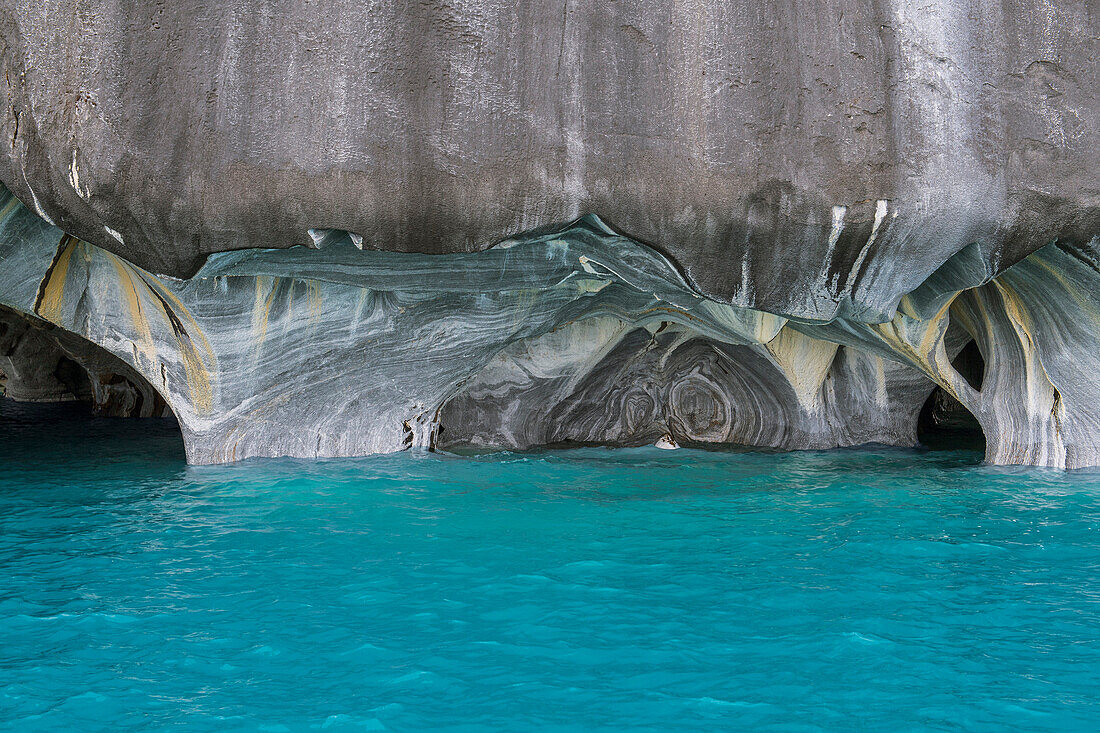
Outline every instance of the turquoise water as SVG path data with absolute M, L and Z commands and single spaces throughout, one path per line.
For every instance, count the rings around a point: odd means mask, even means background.
M 1100 712 L 1100 475 L 981 467 L 976 451 L 915 452 L 889 449 L 787 454 L 595 449 L 477 456 L 407 455 L 313 462 L 278 460 L 223 467 L 187 468 L 177 434 L 165 422 L 87 420 L 73 407 L 28 408 L 0 401 L 0 726 L 7 730 L 605 730 L 1096 729 Z

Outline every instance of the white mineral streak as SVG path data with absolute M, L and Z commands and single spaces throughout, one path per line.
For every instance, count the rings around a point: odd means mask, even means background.
M 108 226 L 104 225 L 103 227 L 107 234 L 121 244 L 125 244 L 123 237 L 119 232 L 115 230 Z
M 880 229 L 888 212 L 888 200 L 881 199 L 876 202 L 876 210 L 872 228 L 867 240 L 855 260 L 848 276 L 846 288 L 847 293 L 852 300 L 856 299 L 855 290 L 859 283 L 858 279 L 868 254 L 872 251 Z
M 834 205 L 831 210 L 831 225 L 827 240 L 825 253 L 815 283 L 804 292 L 806 300 L 802 308 L 807 312 L 827 312 L 836 306 L 838 285 L 840 276 L 840 272 L 834 272 L 832 266 L 837 244 L 845 228 L 845 218 L 847 211 L 847 207 L 842 205 Z
M 52 226 L 54 225 L 53 220 L 46 214 L 33 190 L 29 190 L 30 195 L 32 200 L 32 204 L 38 216 L 44 221 Z
M 826 261 L 830 261 L 838 240 L 844 228 L 844 221 L 847 207 L 839 205 L 832 207 L 832 220 L 830 233 L 828 238 L 828 242 L 826 254 Z
M 87 190 L 82 188 L 80 183 L 78 166 L 77 161 L 77 151 L 72 151 L 72 157 L 69 168 L 69 181 L 71 186 L 82 199 L 86 200 L 90 197 Z

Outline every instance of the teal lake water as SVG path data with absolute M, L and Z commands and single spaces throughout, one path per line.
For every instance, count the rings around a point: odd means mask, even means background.
M 272 460 L 218 467 L 186 467 L 175 429 L 162 421 L 90 420 L 77 407 L 26 407 L 0 402 L 0 730 L 60 730 L 398 730 L 1096 730 L 1100 724 L 1100 474 L 982 467 L 976 451 L 859 450 L 789 454 L 595 449 L 473 456 L 403 455 L 327 461 Z

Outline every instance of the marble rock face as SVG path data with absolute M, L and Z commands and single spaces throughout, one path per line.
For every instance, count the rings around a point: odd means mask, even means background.
M 1068 467 L 1100 464 L 1097 261 L 1100 209 L 1100 11 L 1092 0 L 860 1 L 659 0 L 526 3 L 480 0 L 394 4 L 273 2 L 153 3 L 0 0 L 0 183 L 0 367 L 9 396 L 35 400 L 93 396 L 109 413 L 177 415 L 191 462 L 229 461 L 254 456 L 335 456 L 414 448 L 527 447 L 567 442 L 633 445 L 670 435 L 677 441 L 817 449 L 865 442 L 914 445 L 917 417 L 930 392 L 973 414 L 986 434 L 989 461 Z M 982 380 L 966 379 L 952 362 L 967 349 L 981 353 Z
M 913 446 L 919 410 L 937 385 L 973 413 L 986 435 L 988 460 L 1074 468 L 1100 463 L 1100 364 L 1097 239 L 1082 247 L 1053 243 L 999 274 L 990 273 L 976 247 L 961 251 L 904 298 L 890 321 L 798 320 L 715 301 L 695 291 L 667 258 L 619 234 L 596 217 L 510 239 L 480 253 L 441 255 L 363 251 L 344 232 L 321 235 L 321 249 L 248 250 L 213 255 L 191 279 L 158 276 L 48 225 L 6 192 L 0 199 L 0 299 L 7 312 L 46 322 L 61 335 L 103 348 L 163 397 L 179 421 L 190 462 L 203 463 L 282 455 L 311 457 L 457 447 L 523 448 L 560 443 L 640 444 L 668 434 L 680 442 L 822 449 L 871 442 Z M 984 378 L 975 388 L 951 362 L 972 341 L 984 359 Z

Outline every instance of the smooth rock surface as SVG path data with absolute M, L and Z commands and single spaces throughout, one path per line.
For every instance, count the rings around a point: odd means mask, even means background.
M 915 443 L 917 417 L 933 388 L 974 415 L 986 434 L 988 460 L 1072 468 L 1100 464 L 1100 144 L 1100 10 L 1092 0 L 773 2 L 715 0 L 517 4 L 493 0 L 404 4 L 267 2 L 153 3 L 0 0 L 0 84 L 7 94 L 0 134 L 0 304 L 11 310 L 1 342 L 7 389 L 28 399 L 57 399 L 80 392 L 57 366 L 75 363 L 102 410 L 142 415 L 168 404 L 178 417 L 191 462 L 221 462 L 256 456 L 328 456 L 435 447 L 528 447 L 564 442 L 650 445 L 667 432 L 675 441 L 800 448 Z M 967 379 L 951 362 L 973 341 L 982 356 L 982 380 Z

